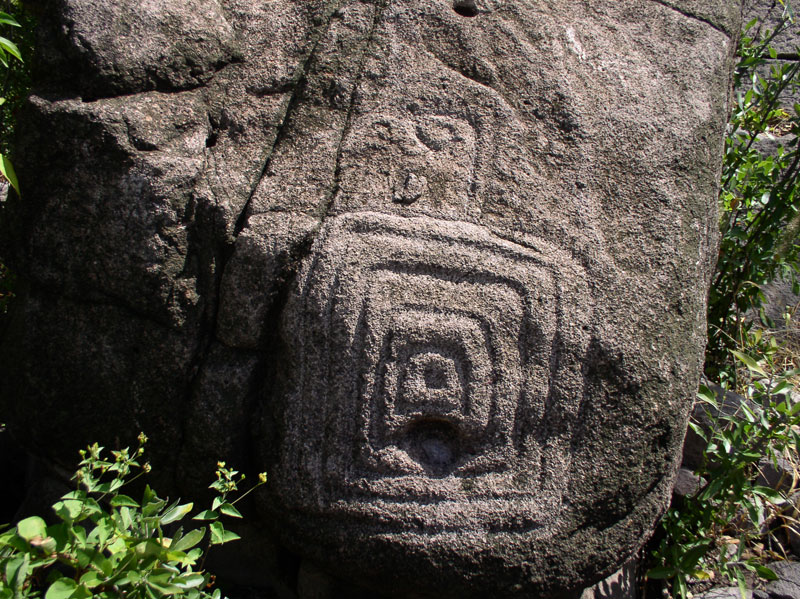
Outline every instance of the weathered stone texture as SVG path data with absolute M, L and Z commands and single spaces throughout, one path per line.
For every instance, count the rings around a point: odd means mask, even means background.
M 149 0 L 114 2 L 97 2 L 90 0 L 47 0 L 36 3 L 43 6 L 44 24 L 41 34 L 53 36 L 40 52 L 41 66 L 49 77 L 83 95 L 95 96 L 139 92 L 155 89 L 173 90 L 193 88 L 208 82 L 216 70 L 241 58 L 235 31 L 226 18 L 224 8 L 216 0 L 187 0 L 177 3 L 166 0 Z M 68 80 L 69 75 L 77 75 L 76 79 Z
M 640 548 L 667 502 L 702 357 L 706 292 L 716 247 L 716 197 L 733 46 L 741 4 L 735 0 L 404 1 L 222 0 L 212 2 L 39 0 L 42 20 L 39 80 L 24 117 L 19 163 L 24 200 L 7 206 L 9 253 L 30 289 L 3 344 L 0 376 L 16 383 L 0 394 L 14 431 L 53 456 L 67 456 L 81 442 L 147 430 L 160 461 L 185 493 L 198 490 L 218 459 L 242 460 L 247 468 L 269 470 L 270 488 L 258 498 L 259 521 L 273 526 L 270 555 L 291 551 L 351 585 L 395 595 L 571 597 L 617 570 Z

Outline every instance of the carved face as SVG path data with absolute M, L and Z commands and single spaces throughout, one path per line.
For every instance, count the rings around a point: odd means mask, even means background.
M 19 379 L 40 414 L 58 392 L 80 397 L 88 412 L 112 415 L 126 426 L 144 426 L 151 438 L 185 438 L 176 468 L 189 481 L 203 460 L 243 457 L 269 469 L 270 489 L 259 501 L 285 545 L 337 575 L 379 590 L 457 596 L 567 596 L 610 572 L 641 546 L 665 506 L 702 358 L 706 291 L 715 248 L 716 194 L 732 47 L 741 5 L 735 0 L 418 0 L 397 1 L 235 0 L 116 2 L 66 0 L 42 19 L 53 26 L 42 56 L 53 67 L 31 109 L 32 137 L 20 169 L 32 173 L 26 194 L 37 207 L 26 252 L 33 288 Z M 49 309 L 53 288 L 98 304 L 92 307 Z M 79 134 L 42 154 L 43 140 L 59 127 Z M 188 415 L 182 424 L 160 417 L 165 405 Z M 104 399 L 129 380 L 118 406 Z M 79 368 L 95 372 L 91 386 L 72 374 Z M 41 347 L 58 347 L 42 359 Z

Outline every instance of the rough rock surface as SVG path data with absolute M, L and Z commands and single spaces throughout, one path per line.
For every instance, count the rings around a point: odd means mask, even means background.
M 736 587 L 722 587 L 713 589 L 699 594 L 695 596 L 698 599 L 742 599 L 742 595 L 738 586 Z M 751 591 L 747 591 L 745 595 L 745 599 L 750 599 L 753 595 Z
M 75 448 L 90 440 L 126 444 L 141 428 L 150 435 L 158 467 L 184 495 L 202 489 L 219 458 L 271 476 L 252 521 L 272 526 L 261 566 L 279 578 L 289 554 L 378 595 L 451 597 L 573 597 L 618 569 L 641 547 L 668 500 L 702 358 L 706 291 L 716 246 L 716 196 L 732 54 L 741 8 L 738 0 L 557 0 L 529 3 L 494 0 L 333 1 L 299 0 L 132 1 L 38 0 L 42 27 L 36 92 L 26 110 L 18 160 L 24 200 L 6 202 L 4 250 L 27 283 L 0 350 L 0 404 L 12 432 L 69 466 Z
M 766 592 L 770 599 L 800 599 L 800 563 L 796 562 L 776 562 L 768 565 L 779 578 L 766 584 Z
M 580 599 L 636 599 L 637 595 L 637 579 L 636 574 L 637 568 L 637 564 L 635 560 L 631 560 L 617 572 L 593 586 L 587 589 L 581 594 Z

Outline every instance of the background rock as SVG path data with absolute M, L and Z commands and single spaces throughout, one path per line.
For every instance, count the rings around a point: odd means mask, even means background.
M 796 599 L 800 598 L 800 563 L 796 562 L 774 562 L 768 565 L 778 575 L 778 580 L 774 581 L 768 582 L 766 586 L 766 591 L 770 599 Z

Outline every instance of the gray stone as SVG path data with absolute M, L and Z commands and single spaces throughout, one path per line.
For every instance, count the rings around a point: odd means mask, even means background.
M 628 563 L 620 570 L 592 587 L 585 590 L 580 597 L 580 599 L 636 599 L 638 595 L 637 591 L 636 574 L 637 562 L 633 560 Z
M 719 587 L 721 588 L 715 588 L 693 596 L 697 599 L 742 599 L 742 595 L 738 587 Z M 752 591 L 748 589 L 745 595 L 745 599 L 749 599 L 754 596 Z
M 687 468 L 681 467 L 678 472 L 673 490 L 673 495 L 680 497 L 687 497 L 695 494 L 702 486 L 706 482 L 703 478 L 695 474 Z
M 769 595 L 770 599 L 800 599 L 800 563 L 784 561 L 782 562 L 775 562 L 768 565 L 775 573 L 779 579 L 766 584 L 766 590 Z
M 715 588 L 693 596 L 697 599 L 742 599 L 741 593 L 738 587 L 719 587 L 721 588 Z M 745 595 L 745 599 L 749 599 L 754 596 L 752 591 L 748 589 Z
M 286 276 L 296 267 L 291 261 L 297 259 L 296 252 L 319 226 L 319 220 L 303 215 L 294 215 L 282 213 L 268 213 L 253 216 L 236 240 L 232 257 L 228 262 L 222 280 L 220 294 L 220 309 L 217 322 L 217 337 L 231 347 L 257 349 L 268 332 L 263 330 L 270 322 L 268 314 L 274 303 L 280 290 L 286 283 Z
M 800 306 L 800 297 L 793 292 L 791 282 L 778 279 L 763 286 L 763 290 L 766 300 L 764 304 L 764 313 L 772 322 L 779 341 L 787 341 L 790 347 L 800 347 L 800 319 L 797 311 Z M 800 394 L 792 392 L 793 401 L 800 401 Z M 784 316 L 787 312 L 792 318 L 787 322 Z M 750 317 L 754 320 L 759 316 L 754 314 Z M 790 225 L 790 230 L 797 227 Z
M 246 0 L 113 2 L 39 0 L 41 36 L 34 93 L 22 117 L 17 163 L 24 197 L 3 201 L 2 250 L 26 284 L 0 348 L 0 407 L 14 434 L 64 466 L 78 447 L 94 439 L 111 446 L 128 444 L 144 428 L 168 494 L 202 493 L 217 459 L 242 463 L 247 471 L 269 470 L 269 488 L 254 498 L 253 529 L 241 555 L 264 556 L 276 587 L 310 596 L 356 588 L 364 597 L 575 597 L 619 569 L 641 549 L 667 505 L 703 357 L 707 288 L 716 252 L 716 201 L 733 54 L 741 7 L 737 0 L 469 1 Z M 301 565 L 297 581 L 276 566 L 285 554 Z
M 44 43 L 40 55 L 45 61 L 41 68 L 47 69 L 47 74 L 83 96 L 102 96 L 158 89 L 189 89 L 206 83 L 216 71 L 240 57 L 235 31 L 225 16 L 226 9 L 216 0 L 183 0 L 179 4 L 168 0 L 120 0 L 112 2 L 98 2 L 90 0 L 35 0 L 31 4 L 38 6 L 46 20 L 41 33 L 49 33 L 52 39 L 41 38 Z M 78 75 L 71 82 L 67 77 Z
M 800 557 L 800 520 L 797 519 L 800 514 L 800 493 L 796 492 L 788 498 L 788 502 L 784 509 L 782 514 L 784 519 L 783 524 L 787 539 L 788 544 L 794 556 Z
M 759 20 L 750 31 L 748 35 L 752 37 L 761 34 L 773 34 L 778 31 L 777 35 L 774 35 L 771 45 L 781 54 L 795 54 L 800 41 L 797 34 L 798 28 L 794 23 L 786 27 L 781 27 L 786 8 L 784 3 L 777 0 L 745 0 L 743 12 L 744 21 L 749 22 L 754 19 Z
M 787 524 L 787 534 L 789 545 L 791 551 L 795 557 L 800 557 L 800 526 L 796 523 Z
M 771 459 L 763 458 L 759 462 L 759 475 L 757 480 L 757 484 L 769 487 L 777 491 L 786 491 L 795 488 L 795 469 L 793 465 L 789 460 L 782 458 L 777 458 L 774 463 Z

